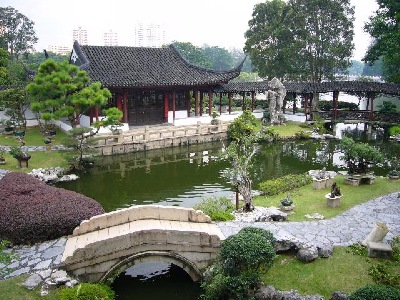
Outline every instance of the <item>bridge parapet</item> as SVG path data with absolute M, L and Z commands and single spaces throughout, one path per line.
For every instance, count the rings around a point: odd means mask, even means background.
M 150 205 L 148 206 L 138 206 L 97 216 L 82 222 L 80 226 L 75 229 L 73 234 L 68 238 L 61 262 L 62 268 L 70 272 L 84 281 L 94 282 L 111 280 L 126 268 L 137 263 L 148 260 L 162 260 L 174 263 L 180 266 L 195 280 L 201 279 L 203 269 L 215 259 L 220 248 L 221 242 L 225 237 L 217 225 L 212 223 L 209 217 L 202 212 L 189 208 Z
M 186 222 L 205 223 L 211 223 L 211 219 L 201 211 L 197 211 L 192 208 L 152 205 L 143 205 L 141 206 L 136 206 L 111 212 L 100 215 L 94 216 L 88 220 L 82 221 L 79 226 L 74 229 L 73 234 L 75 236 L 118 225 L 140 220 L 165 220 Z

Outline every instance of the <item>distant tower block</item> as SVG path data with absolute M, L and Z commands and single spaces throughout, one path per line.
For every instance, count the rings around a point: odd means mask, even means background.
M 88 45 L 88 43 L 87 30 L 83 29 L 80 27 L 79 26 L 77 30 L 73 30 L 73 43 L 75 40 L 79 42 L 80 45 Z
M 109 32 L 104 32 L 103 37 L 104 42 L 104 46 L 118 46 L 118 33 L 111 30 L 107 31 Z

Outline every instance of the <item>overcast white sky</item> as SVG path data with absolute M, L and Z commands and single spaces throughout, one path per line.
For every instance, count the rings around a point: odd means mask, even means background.
M 72 46 L 72 30 L 79 26 L 88 31 L 88 44 L 93 45 L 103 45 L 103 33 L 111 30 L 118 33 L 118 43 L 122 46 L 132 46 L 134 42 L 134 25 L 139 22 L 160 24 L 166 28 L 168 42 L 174 40 L 182 42 L 190 42 L 195 45 L 200 46 L 204 44 L 223 47 L 228 49 L 233 47 L 242 49 L 244 45 L 244 33 L 247 29 L 254 5 L 265 1 L 255 0 L 131 0 L 99 0 L 95 1 L 81 0 L 0 0 L 1 7 L 12 6 L 35 23 L 35 30 L 39 40 L 35 48 L 40 51 L 50 45 L 59 45 Z M 350 0 L 355 7 L 355 35 L 354 42 L 356 47 L 353 57 L 360 60 L 363 56 L 370 42 L 369 35 L 363 32 L 362 28 L 364 23 L 377 7 L 376 0 Z

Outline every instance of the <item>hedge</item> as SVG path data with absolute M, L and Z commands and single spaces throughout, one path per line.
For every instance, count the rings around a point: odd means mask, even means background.
M 6 174 L 0 181 L 0 240 L 3 239 L 7 240 L 14 244 L 27 244 L 46 241 L 54 239 L 71 234 L 75 227 L 79 226 L 80 222 L 96 215 L 104 213 L 104 210 L 100 204 L 94 200 L 78 193 L 47 185 L 29 174 L 11 172 Z
M 303 174 L 291 174 L 275 179 L 266 181 L 259 184 L 259 190 L 265 195 L 270 196 L 278 194 L 292 190 L 306 185 L 312 183 L 312 177 L 305 173 Z

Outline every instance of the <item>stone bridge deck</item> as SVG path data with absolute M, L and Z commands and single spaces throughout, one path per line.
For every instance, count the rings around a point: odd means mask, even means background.
M 63 268 L 86 281 L 106 281 L 138 262 L 161 260 L 174 263 L 181 267 L 195 280 L 201 278 L 202 270 L 215 259 L 220 246 L 221 241 L 225 238 L 218 226 L 212 223 L 209 217 L 200 212 L 189 208 L 148 205 L 133 207 L 97 216 L 83 222 L 74 231 L 73 235 L 68 238 L 62 259 Z

